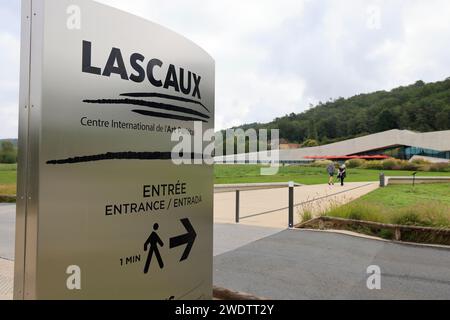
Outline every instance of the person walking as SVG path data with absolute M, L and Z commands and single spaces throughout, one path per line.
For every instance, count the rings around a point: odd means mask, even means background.
M 334 185 L 334 181 L 335 167 L 334 163 L 332 161 L 327 167 L 327 172 L 329 176 L 328 184 L 330 185 Z
M 344 181 L 346 177 L 346 166 L 344 163 L 343 165 L 339 167 L 338 178 L 339 180 L 340 178 L 341 186 L 344 186 Z

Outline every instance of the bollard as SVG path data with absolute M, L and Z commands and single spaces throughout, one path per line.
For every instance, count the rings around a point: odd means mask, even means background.
M 288 221 L 289 228 L 293 228 L 294 226 L 294 182 L 289 182 L 289 223 Z
M 236 205 L 235 216 L 236 214 L 235 219 L 235 221 L 238 225 L 240 217 L 239 216 L 240 199 L 240 191 L 238 190 L 236 190 L 236 199 L 235 203 Z
M 384 173 L 380 173 L 380 187 L 385 187 L 385 175 Z
M 400 228 L 395 228 L 394 237 L 395 240 L 397 241 L 401 241 L 401 232 Z

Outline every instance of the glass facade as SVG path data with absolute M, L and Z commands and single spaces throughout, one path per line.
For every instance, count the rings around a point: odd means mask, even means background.
M 415 155 L 431 157 L 438 158 L 446 159 L 450 159 L 450 152 L 441 152 L 429 149 L 414 147 L 404 147 L 404 151 L 405 157 L 407 160 L 411 159 Z
M 423 148 L 407 146 L 396 146 L 392 147 L 370 151 L 358 154 L 356 155 L 386 155 L 395 158 L 405 160 L 410 160 L 414 155 L 421 156 L 432 157 L 436 158 L 449 159 L 450 161 L 450 151 L 442 152 L 434 150 Z

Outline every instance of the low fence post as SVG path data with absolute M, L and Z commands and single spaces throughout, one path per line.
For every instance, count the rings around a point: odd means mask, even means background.
M 380 187 L 385 187 L 385 175 L 384 173 L 380 173 L 380 178 L 379 176 L 380 180 Z
M 289 228 L 293 228 L 294 226 L 294 184 L 293 182 L 289 182 L 289 223 L 288 221 Z
M 240 191 L 238 190 L 236 190 L 236 198 L 235 202 L 236 206 L 235 213 L 235 221 L 238 225 L 240 219 L 240 215 L 239 211 L 240 205 Z
M 401 232 L 400 228 L 395 228 L 394 237 L 396 241 L 401 241 Z

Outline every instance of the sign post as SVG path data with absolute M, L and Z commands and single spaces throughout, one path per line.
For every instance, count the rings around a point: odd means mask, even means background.
M 294 226 L 294 186 L 295 186 L 293 181 L 290 181 L 288 185 L 289 192 L 288 203 L 289 201 L 288 218 L 288 226 L 289 228 L 293 228 Z
M 204 131 L 214 129 L 214 108 L 215 68 L 213 59 L 197 45 L 170 30 L 140 18 L 89 0 L 22 0 L 22 40 L 17 221 L 14 299 L 211 299 L 212 290 L 213 167 L 204 162 L 178 165 L 173 161 L 175 143 L 171 139 L 173 133 L 183 131 L 197 134 L 198 123 Z M 190 156 L 198 159 L 198 145 Z M 211 141 L 202 141 L 200 147 L 204 149 Z

